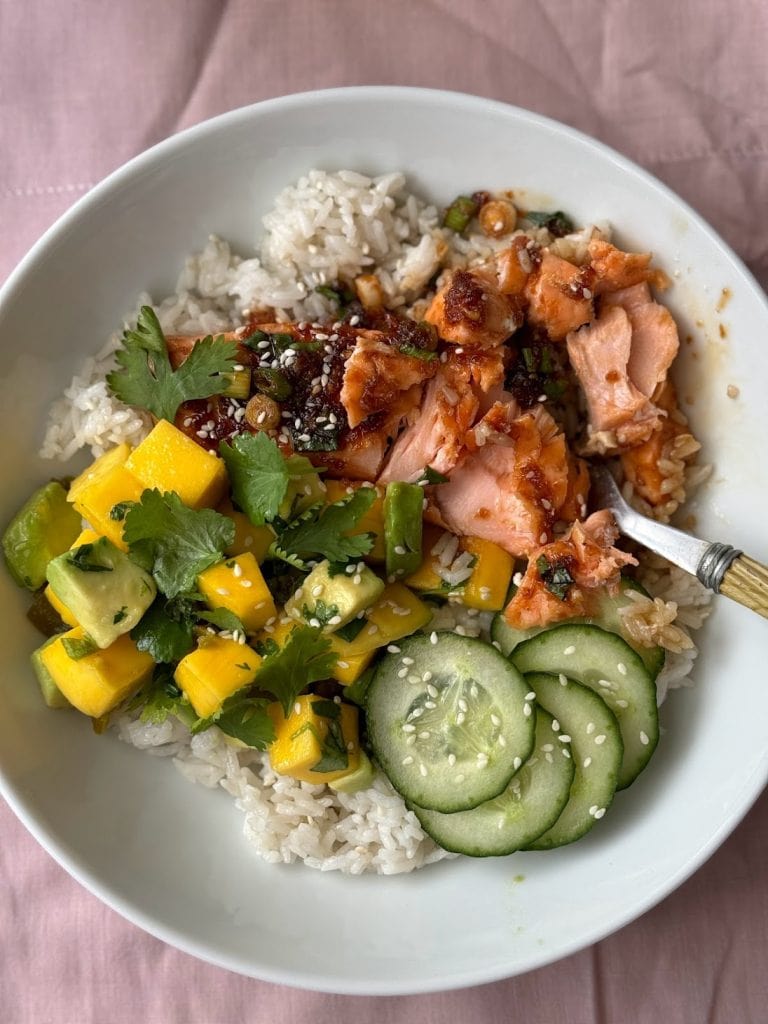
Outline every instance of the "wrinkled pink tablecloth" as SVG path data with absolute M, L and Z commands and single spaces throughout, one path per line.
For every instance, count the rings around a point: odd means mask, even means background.
M 275 95 L 329 86 L 386 83 L 447 87 L 501 99 L 559 118 L 612 144 L 660 176 L 703 213 L 748 262 L 765 286 L 768 281 L 768 6 L 760 0 L 508 0 L 111 0 L 0 0 L 0 281 L 52 220 L 94 183 L 135 153 L 177 130 L 221 111 Z M 768 801 L 764 796 L 721 850 L 680 890 L 622 932 L 567 960 L 507 982 L 442 995 L 370 999 L 328 996 L 291 990 L 239 977 L 195 961 L 137 930 L 76 885 L 30 838 L 5 805 L 0 805 L 0 1021 L 9 1024 L 224 1024 L 239 1022 L 338 1024 L 460 1021 L 589 1024 L 760 1024 L 768 1019 L 768 857 Z

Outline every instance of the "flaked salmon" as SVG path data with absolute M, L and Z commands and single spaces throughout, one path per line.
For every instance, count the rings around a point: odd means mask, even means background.
M 512 294 L 503 294 L 494 263 L 470 270 L 458 270 L 453 272 L 447 284 L 437 292 L 425 315 L 425 319 L 434 326 L 442 340 L 464 346 L 492 347 L 499 345 L 512 335 L 523 322 L 522 310 L 519 303 Z
M 346 360 L 340 398 L 346 412 L 350 428 L 355 428 L 372 414 L 390 410 L 402 393 L 434 376 L 438 365 L 437 355 L 425 353 L 423 357 L 404 354 L 387 342 L 383 335 L 375 331 L 360 331 L 353 350 Z
M 469 434 L 464 458 L 451 473 L 449 481 L 435 489 L 434 501 L 441 521 L 453 532 L 493 541 L 514 555 L 522 557 L 551 539 L 553 528 L 570 493 L 572 475 L 580 473 L 568 449 L 565 438 L 550 415 L 540 405 L 521 414 L 515 403 L 496 403 Z
M 641 443 L 647 439 L 659 425 L 662 414 L 644 393 L 636 387 L 630 378 L 628 368 L 631 354 L 633 335 L 631 321 L 625 309 L 618 305 L 604 308 L 597 319 L 579 330 L 569 333 L 566 341 L 569 359 L 582 387 L 588 403 L 590 436 L 588 451 L 604 452 Z
M 525 288 L 525 296 L 528 302 L 527 320 L 535 326 L 544 329 L 552 341 L 561 341 L 592 318 L 594 311 L 589 278 L 584 270 L 544 249 L 539 262 L 528 278 Z
M 606 292 L 615 291 L 648 281 L 654 275 L 649 266 L 652 258 L 651 253 L 628 253 L 599 238 L 591 238 L 587 247 L 592 275 L 594 293 L 600 295 Z
M 626 311 L 632 330 L 631 348 L 627 368 L 629 379 L 640 392 L 650 398 L 659 384 L 666 380 L 667 373 L 679 349 L 679 338 L 676 324 L 669 310 L 653 300 L 647 283 L 643 282 L 618 291 L 605 293 L 602 300 L 604 306 L 619 306 Z
M 464 452 L 467 433 L 478 415 L 483 397 L 502 384 L 504 375 L 504 356 L 501 349 L 466 349 L 462 352 L 448 350 L 445 362 L 440 362 L 437 373 L 428 384 L 415 422 L 399 436 L 378 482 L 404 481 L 412 482 L 420 477 L 427 466 L 445 475 L 454 468 Z
M 584 521 L 576 521 L 562 538 L 533 550 L 524 576 L 514 596 L 505 609 L 505 618 L 514 628 L 525 629 L 546 625 L 578 616 L 592 615 L 595 595 L 605 587 L 612 591 L 618 586 L 622 566 L 638 564 L 633 556 L 613 547 L 619 533 L 609 510 L 599 510 Z

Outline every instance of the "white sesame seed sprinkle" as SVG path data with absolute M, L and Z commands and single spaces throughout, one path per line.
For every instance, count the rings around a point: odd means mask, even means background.
M 627 666 L 622 662 L 617 663 L 617 669 L 621 675 L 626 676 L 627 674 Z
M 568 683 L 567 677 L 562 673 L 558 674 L 558 679 L 561 686 L 566 687 Z
M 514 770 L 519 770 L 522 764 L 521 758 L 517 755 L 513 760 L 513 766 Z
M 600 734 L 594 737 L 594 741 L 596 745 L 601 745 L 605 742 L 606 738 L 606 734 Z
M 567 734 L 561 733 L 558 738 L 561 743 L 571 743 L 571 736 Z
M 408 674 L 408 670 L 407 667 L 406 668 L 400 669 L 397 674 L 398 678 L 404 679 Z
M 598 805 L 594 805 L 590 806 L 589 811 L 590 816 L 594 816 L 598 810 L 599 809 Z
M 221 587 L 223 588 L 217 588 L 216 593 L 221 596 L 230 596 L 230 592 L 228 589 Z
M 438 642 L 438 638 L 437 634 L 434 630 L 430 635 L 430 643 L 435 646 Z
M 343 660 L 337 660 L 337 667 L 341 669 L 348 669 L 350 666 L 348 662 Z
M 419 771 L 422 777 L 426 777 L 428 773 L 426 766 L 422 763 L 419 766 Z
M 421 739 L 429 739 L 431 735 L 431 734 L 429 730 L 423 730 L 422 732 L 418 733 L 418 737 Z
M 533 691 L 531 691 L 526 694 L 525 699 L 527 701 L 532 701 L 536 699 L 536 693 Z
M 415 733 L 416 728 L 413 724 L 409 723 L 405 723 L 402 727 L 402 731 L 406 733 Z
M 648 745 L 649 743 L 649 738 L 645 732 L 641 730 L 640 735 L 640 739 L 642 744 L 644 745 Z
M 553 718 L 551 727 L 553 731 L 559 733 L 560 729 L 560 724 L 558 720 Z
M 388 653 L 396 654 L 401 653 L 401 648 L 400 648 L 393 644 L 389 644 L 386 649 Z
M 465 715 L 463 712 L 459 712 L 456 716 L 456 724 L 460 726 L 464 723 L 465 719 Z
M 497 727 L 501 725 L 501 719 L 495 714 L 491 714 L 490 719 L 493 725 Z
M 584 759 L 582 763 L 582 767 L 586 769 L 590 766 L 592 762 L 592 758 L 589 756 L 585 758 Z
M 570 645 L 564 649 L 563 653 L 566 657 L 572 655 L 576 653 L 576 648 L 574 645 Z
M 606 812 L 606 808 L 598 808 L 594 814 L 594 818 L 598 820 L 604 816 Z
M 414 763 L 414 757 L 411 755 L 407 755 L 404 759 L 403 757 L 401 764 L 405 766 L 409 765 Z
M 586 731 L 587 735 L 591 735 L 595 730 L 595 722 L 588 722 L 586 726 Z
M 523 707 L 523 712 L 526 717 L 530 717 L 532 713 L 531 706 L 530 704 L 526 702 Z

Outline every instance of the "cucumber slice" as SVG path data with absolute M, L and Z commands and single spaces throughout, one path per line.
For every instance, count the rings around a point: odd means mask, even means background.
M 604 701 L 591 690 L 564 675 L 556 676 L 540 673 L 526 675 L 526 681 L 537 696 L 537 704 L 551 714 L 569 739 L 575 771 L 568 802 L 554 825 L 529 844 L 528 849 L 545 850 L 571 843 L 586 833 L 602 818 L 612 801 L 616 787 L 623 754 L 623 746 L 617 720 Z M 602 743 L 594 742 L 600 736 L 606 737 Z
M 475 857 L 498 856 L 506 855 L 528 846 L 555 823 L 568 801 L 574 775 L 574 765 L 568 742 L 561 742 L 551 715 L 537 707 L 534 752 L 499 796 L 467 811 L 445 814 L 410 805 L 425 831 L 443 849 Z
M 619 585 L 619 593 L 614 596 L 604 593 L 600 596 L 598 614 L 586 618 L 578 617 L 567 620 L 569 624 L 593 624 L 619 635 L 639 654 L 652 677 L 656 678 L 665 664 L 665 651 L 661 646 L 643 647 L 629 637 L 623 627 L 623 621 L 620 610 L 632 603 L 632 598 L 626 595 L 631 591 L 641 592 L 646 597 L 650 596 L 640 584 L 629 578 L 622 578 Z M 507 623 L 502 611 L 494 617 L 491 629 L 492 640 L 498 643 L 502 652 L 508 655 L 520 643 L 551 627 L 533 627 L 523 630 L 516 629 Z
M 501 794 L 531 752 L 534 741 L 533 698 L 520 672 L 491 645 L 450 632 L 435 633 L 437 644 L 428 636 L 415 635 L 399 642 L 400 653 L 382 658 L 366 695 L 368 736 L 374 755 L 396 789 L 409 801 L 423 808 L 449 813 L 466 810 Z
M 604 700 L 617 719 L 621 733 L 624 751 L 617 789 L 627 787 L 647 764 L 658 742 L 658 714 L 655 683 L 637 653 L 620 637 L 597 626 L 565 624 L 553 627 L 519 644 L 510 657 L 521 673 L 544 672 L 557 675 L 563 674 L 589 687 Z

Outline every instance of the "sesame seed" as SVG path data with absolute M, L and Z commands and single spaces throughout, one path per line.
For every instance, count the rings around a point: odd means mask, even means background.
M 339 615 L 333 615 L 328 621 L 328 625 L 339 625 L 342 621 L 342 617 Z
M 502 747 L 506 747 L 506 740 L 502 733 L 500 734 L 497 739 L 497 743 Z
M 404 555 L 406 552 L 406 548 L 402 545 L 396 545 L 394 549 L 395 553 L 398 555 Z
M 419 771 L 422 777 L 426 777 L 428 773 L 426 767 L 422 762 L 419 766 Z
M 526 694 L 525 699 L 527 701 L 532 701 L 536 699 L 536 693 L 532 691 L 531 691 Z
M 427 683 L 433 678 L 433 674 L 429 669 L 423 673 L 422 678 L 423 682 Z
M 438 690 L 431 684 L 426 687 L 428 693 L 430 697 L 435 698 L 438 696 Z
M 437 705 L 434 701 L 428 700 L 429 701 L 425 701 L 424 707 L 430 710 L 436 709 Z
M 567 686 L 568 681 L 566 676 L 562 673 L 560 673 L 558 677 L 560 685 L 564 687 Z
M 399 670 L 397 674 L 398 678 L 405 678 L 408 674 L 408 669 L 406 668 L 402 668 L 404 669 Z
M 402 727 L 402 731 L 406 733 L 413 733 L 416 731 L 416 727 L 410 723 L 405 723 Z
M 475 700 L 479 695 L 479 691 L 477 686 L 474 682 L 470 689 L 470 696 Z
M 562 749 L 561 747 L 561 752 L 566 758 L 570 759 L 571 756 L 570 751 L 567 747 L 563 747 Z
M 456 755 L 452 753 L 450 753 L 447 758 L 448 764 L 451 768 L 455 765 L 456 761 Z
M 379 631 L 379 626 L 374 623 L 368 627 L 367 631 L 367 635 L 371 636 L 376 635 Z
M 318 584 L 319 585 L 314 586 L 311 593 L 313 597 L 317 597 L 321 595 L 323 591 L 323 586 Z
M 622 699 L 617 699 L 615 702 L 616 706 L 621 707 L 619 708 L 625 709 L 629 707 L 629 701 Z
M 606 738 L 605 734 L 600 734 L 594 737 L 594 741 L 596 745 L 601 745 L 605 742 Z
M 409 765 L 414 763 L 414 759 L 412 755 L 407 755 L 404 759 L 403 757 L 401 764 L 405 766 Z
M 598 810 L 599 809 L 598 805 L 591 805 L 589 809 L 589 815 L 594 816 Z
M 552 730 L 559 733 L 560 729 L 560 724 L 558 720 L 553 718 L 552 723 Z
M 426 730 L 424 730 L 417 735 L 421 739 L 429 739 L 431 735 L 430 731 Z
M 309 620 L 309 625 L 314 628 L 319 628 L 321 624 L 320 623 L 319 619 L 318 619 L 314 617 Z
M 642 744 L 644 745 L 648 745 L 649 743 L 649 738 L 645 732 L 641 730 L 640 735 L 640 739 Z
M 617 669 L 621 675 L 626 676 L 627 674 L 627 666 L 622 662 L 617 663 Z
M 456 724 L 460 726 L 461 725 L 462 725 L 465 719 L 465 715 L 463 712 L 459 712 L 456 717 Z
M 337 663 L 338 668 L 344 669 L 348 669 L 350 664 L 346 661 L 342 660 L 338 660 Z
M 407 678 L 409 683 L 413 685 L 419 685 L 422 681 L 419 676 L 414 673 L 407 676 Z M 428 702 L 424 705 L 428 707 L 431 705 L 431 707 L 435 707 L 434 703 Z
M 587 735 L 591 735 L 595 730 L 595 723 L 593 722 L 589 722 L 586 727 L 586 731 Z
M 401 648 L 393 644 L 389 644 L 386 649 L 388 653 L 397 654 L 401 652 Z
M 518 771 L 522 764 L 522 762 L 519 756 L 516 756 L 513 761 L 513 768 Z
M 408 657 L 403 657 L 401 660 L 403 665 L 405 665 L 410 666 L 414 664 L 414 660 L 412 658 Z
M 468 710 L 468 705 L 466 701 L 462 697 L 458 701 L 458 706 L 461 711 L 466 713 Z
M 294 599 L 297 601 L 301 600 L 303 596 L 303 590 L 304 589 L 300 588 L 295 591 L 294 595 Z
M 523 707 L 523 712 L 526 717 L 530 717 L 532 713 L 531 709 L 531 705 L 529 703 L 525 703 Z
M 483 767 L 487 766 L 488 762 L 488 757 L 486 753 L 480 752 L 477 756 L 476 760 L 479 767 Z
M 241 566 L 236 562 L 233 567 L 233 575 L 237 578 L 241 578 L 243 575 L 243 570 Z
M 353 578 L 353 584 L 356 585 L 360 585 L 361 581 L 361 575 L 358 573 L 356 573 Z
M 584 759 L 582 763 L 583 768 L 588 768 L 591 764 L 593 759 L 589 756 L 585 758 Z
M 458 783 L 462 783 L 465 779 L 465 775 L 463 773 L 456 776 L 455 781 Z
M 563 653 L 565 656 L 569 656 L 575 654 L 576 650 L 574 645 L 570 645 L 564 649 Z
M 540 749 L 544 752 L 550 752 L 554 750 L 554 748 L 553 744 L 547 743 L 548 744 L 543 744 Z
M 563 733 L 558 738 L 561 743 L 571 743 L 571 736 L 567 734 Z
M 594 818 L 598 820 L 602 818 L 606 812 L 606 808 L 598 808 L 594 814 Z
M 216 593 L 222 596 L 228 596 L 230 595 L 230 591 L 228 589 L 224 588 L 217 588 Z
M 358 325 L 360 322 L 360 317 L 357 315 L 355 315 L 349 319 L 349 325 L 353 327 Z
M 430 635 L 430 642 L 432 645 L 436 645 L 438 641 L 438 637 L 436 632 L 434 630 Z
M 553 763 L 553 755 L 550 753 L 546 753 L 545 755 L 545 759 L 549 764 Z
M 539 541 L 541 545 L 545 545 L 547 542 L 548 537 L 547 533 L 544 531 L 540 534 L 539 539 Z

